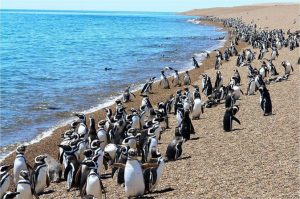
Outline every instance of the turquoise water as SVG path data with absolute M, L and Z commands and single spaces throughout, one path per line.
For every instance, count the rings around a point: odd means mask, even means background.
M 23 11 L 19 10 L 2 10 L 0 15 L 1 19 L 1 44 L 0 48 L 1 62 L 1 108 L 1 140 L 0 147 L 8 146 L 15 143 L 31 140 L 43 132 L 69 118 L 72 112 L 82 112 L 101 105 L 107 102 L 121 93 L 128 84 L 138 86 L 151 76 L 159 76 L 159 70 L 167 65 L 182 70 L 192 66 L 191 57 L 209 49 L 215 48 L 221 43 L 218 39 L 226 34 L 214 27 L 198 25 L 186 22 L 192 17 L 181 16 L 171 13 L 106 12 Z M 106 66 L 114 69 L 110 71 L 103 71 Z

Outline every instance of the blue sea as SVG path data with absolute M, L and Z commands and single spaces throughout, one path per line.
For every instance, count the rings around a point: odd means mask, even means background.
M 160 70 L 166 66 L 170 66 L 179 70 L 185 70 L 191 68 L 192 62 L 191 57 L 196 56 L 201 60 L 201 54 L 206 50 L 213 50 L 222 44 L 220 38 L 226 35 L 216 27 L 193 24 L 190 20 L 197 17 L 183 16 L 174 13 L 111 12 L 48 11 L 24 10 L 1 10 L 0 14 L 1 26 L 0 30 L 1 38 L 0 52 L 1 76 L 0 80 L 1 102 L 0 108 L 1 112 L 1 134 L 0 151 L 1 157 L 19 143 L 28 142 L 62 124 L 70 119 L 73 112 L 88 112 L 99 108 L 121 94 L 125 87 L 130 85 L 134 88 L 138 88 L 147 79 L 152 76 L 159 76 Z M 113 69 L 110 71 L 105 71 L 106 66 Z

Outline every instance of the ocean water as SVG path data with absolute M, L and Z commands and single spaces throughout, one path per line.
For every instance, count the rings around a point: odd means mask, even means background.
M 33 11 L 15 10 L 1 10 L 0 14 L 1 26 L 0 31 L 1 37 L 0 54 L 1 74 L 0 83 L 1 98 L 0 111 L 1 129 L 0 152 L 2 156 L 16 143 L 27 142 L 33 139 L 38 135 L 70 119 L 73 112 L 87 112 L 104 104 L 121 94 L 125 87 L 129 85 L 136 88 L 151 76 L 159 76 L 159 72 L 163 67 L 170 66 L 180 70 L 190 68 L 192 64 L 191 57 L 197 55 L 206 50 L 211 50 L 218 47 L 222 42 L 218 39 L 226 34 L 215 27 L 199 25 L 188 22 L 192 17 L 182 16 L 172 13 L 107 12 Z M 104 67 L 111 67 L 112 71 L 105 71 Z

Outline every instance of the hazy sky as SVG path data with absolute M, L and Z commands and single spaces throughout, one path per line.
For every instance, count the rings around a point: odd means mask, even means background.
M 0 8 L 5 9 L 31 9 L 54 10 L 90 10 L 113 11 L 174 11 L 176 12 L 189 10 L 195 8 L 220 7 L 234 6 L 241 5 L 253 4 L 262 2 L 261 0 L 0 0 Z M 286 1 L 282 0 L 263 0 L 263 4 L 264 3 L 273 2 L 297 2 L 297 0 L 290 0 Z

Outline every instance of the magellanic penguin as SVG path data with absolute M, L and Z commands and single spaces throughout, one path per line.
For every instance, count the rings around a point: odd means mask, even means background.
M 159 84 L 160 85 L 162 85 L 162 88 L 165 89 L 170 89 L 169 82 L 166 76 L 165 75 L 164 71 L 161 71 L 161 80 Z
M 104 153 L 100 146 L 101 144 L 102 143 L 98 140 L 94 140 L 92 143 L 91 148 L 94 152 L 94 156 L 93 159 L 96 163 L 98 170 L 97 170 L 99 175 L 100 173 L 101 175 L 101 170 L 103 167 L 103 161 Z
M 178 72 L 178 70 L 174 70 L 175 74 L 174 73 L 174 77 L 172 81 L 172 82 L 174 86 L 174 87 L 179 86 L 181 86 L 180 78 Z
M 82 193 L 82 196 L 87 195 L 92 195 L 98 199 L 102 199 L 102 195 L 103 191 L 105 194 L 104 188 L 102 184 L 100 175 L 97 172 L 97 167 L 95 162 L 91 161 L 87 161 L 82 163 L 88 167 L 90 171 L 86 179 L 86 183 L 85 184 L 80 192 Z
M 67 180 L 67 191 L 70 191 L 72 187 L 74 187 L 76 185 L 75 182 L 76 173 L 77 173 L 79 167 L 79 163 L 76 157 L 76 156 L 73 151 L 66 151 L 64 154 L 66 161 L 66 167 L 64 173 L 64 179 Z
M 272 103 L 269 91 L 268 90 L 265 86 L 259 88 L 260 94 L 261 95 L 260 98 L 260 102 L 261 108 L 264 112 L 264 116 L 272 115 Z
M 284 67 L 285 71 L 285 75 L 290 75 L 291 71 L 293 72 L 294 70 L 291 63 L 287 61 L 284 61 L 280 64 Z
M 193 66 L 196 68 L 199 68 L 199 65 L 196 59 L 194 58 L 196 57 L 192 57 L 193 62 Z
M 32 169 L 32 167 L 28 164 L 27 163 L 24 155 L 27 146 L 23 145 L 22 145 L 18 147 L 17 146 L 16 153 L 16 157 L 14 161 L 14 169 L 13 167 L 14 180 L 15 186 L 18 183 L 19 179 L 19 174 L 21 170 L 23 170 L 30 171 L 27 169 Z
M 126 103 L 130 101 L 131 101 L 131 95 L 135 98 L 136 97 L 134 93 L 130 92 L 130 86 L 128 86 L 125 90 L 123 94 L 123 102 Z
M 223 77 L 220 71 L 218 70 L 216 73 L 215 88 L 215 89 L 219 90 L 223 84 Z
M 38 195 L 44 192 L 45 187 L 49 187 L 50 183 L 50 180 L 48 174 L 48 167 L 44 159 L 48 157 L 44 155 L 40 155 L 35 158 L 35 162 L 32 177 L 32 183 L 35 191 Z
M 128 154 L 128 158 L 126 164 L 120 164 L 116 163 L 115 162 L 114 167 L 125 168 L 124 176 L 125 182 L 125 192 L 127 197 L 136 197 L 144 195 L 145 191 L 145 183 L 143 174 L 143 170 L 147 169 L 148 168 L 157 168 L 159 164 L 155 163 L 149 163 L 141 164 L 139 160 L 137 158 L 137 151 L 133 149 L 129 149 Z
M 254 95 L 256 89 L 255 80 L 253 76 L 249 76 L 249 80 L 247 88 L 247 93 L 245 94 L 250 95 Z
M 189 115 L 189 111 L 185 111 L 184 114 L 183 118 L 180 125 L 179 126 L 179 131 L 181 135 L 185 140 L 189 140 L 191 134 L 195 134 L 194 128 L 190 118 Z
M 103 151 L 105 147 L 108 143 L 108 137 L 107 133 L 105 129 L 105 125 L 106 121 L 102 120 L 100 122 L 99 120 L 98 127 L 97 136 L 101 143 L 100 146 Z
M 192 118 L 193 120 L 197 119 L 201 119 L 200 118 L 201 113 L 203 113 L 203 106 L 201 100 L 200 92 L 199 91 L 199 87 L 197 87 L 199 86 L 195 87 L 194 96 L 194 102 L 192 110 Z
M 94 118 L 90 117 L 89 120 L 90 118 L 90 123 L 88 131 L 88 141 L 89 147 L 91 147 L 91 143 L 95 140 L 98 140 L 98 138 L 96 130 L 95 122 Z
M 226 109 L 225 114 L 223 120 L 223 127 L 224 131 L 228 132 L 232 131 L 232 124 L 233 120 L 240 124 L 241 124 L 239 120 L 235 117 L 235 114 L 239 111 L 239 107 L 235 105 L 234 106 Z
M 10 181 L 9 172 L 13 167 L 13 165 L 4 165 L 0 167 L 0 181 L 1 179 L 0 184 L 1 182 L 0 187 L 0 197 L 1 199 L 4 195 L 6 191 L 7 192 L 9 188 L 10 184 Z
M 39 198 L 35 192 L 30 181 L 29 172 L 26 170 L 21 170 L 19 174 L 19 180 L 17 186 L 17 192 L 21 193 L 17 195 L 17 198 L 20 199 L 32 199 L 35 195 L 35 198 Z
M 210 78 L 207 74 L 202 74 L 202 89 L 203 87 L 202 92 L 207 96 L 208 96 L 212 94 L 212 86 Z
M 156 168 L 151 168 L 144 170 L 145 189 L 145 192 L 151 192 L 156 186 L 158 184 L 163 172 L 164 167 L 165 163 L 164 158 L 162 157 L 158 157 L 160 158 L 155 159 L 158 165 L 158 167 Z
M 165 155 L 168 161 L 172 161 L 176 160 L 181 157 L 182 151 L 182 147 L 183 141 L 184 141 L 182 137 L 175 137 L 168 146 L 166 151 Z
M 183 80 L 184 85 L 190 85 L 191 84 L 191 80 L 189 74 L 188 70 L 187 72 L 186 70 L 185 73 Z

